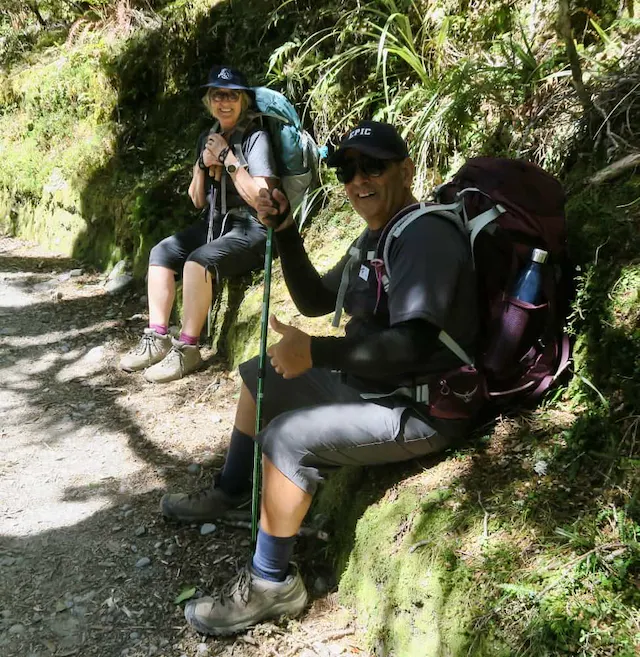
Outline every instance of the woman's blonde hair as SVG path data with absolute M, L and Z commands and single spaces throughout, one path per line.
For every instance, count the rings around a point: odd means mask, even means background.
M 251 104 L 251 99 L 248 93 L 241 90 L 237 90 L 240 95 L 241 105 L 241 112 L 238 123 L 243 119 Z M 213 94 L 219 89 L 216 87 L 209 87 L 205 95 L 203 96 L 202 101 L 209 113 L 213 115 L 211 108 L 212 98 Z

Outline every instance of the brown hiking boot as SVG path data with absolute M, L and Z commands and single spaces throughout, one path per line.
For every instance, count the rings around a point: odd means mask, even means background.
M 192 494 L 176 493 L 168 493 L 163 496 L 160 502 L 160 509 L 163 516 L 176 521 L 188 523 L 193 522 L 205 522 L 219 519 L 225 516 L 227 512 L 236 510 L 248 502 L 252 496 L 250 491 L 237 495 L 230 495 L 214 484 L 212 486 Z
M 200 368 L 203 362 L 197 345 L 189 345 L 178 340 L 172 339 L 172 347 L 161 361 L 150 367 L 144 373 L 144 377 L 147 381 L 157 383 L 163 383 L 177 380 Z
M 138 344 L 119 360 L 119 367 L 123 370 L 129 372 L 133 372 L 145 369 L 163 360 L 171 348 L 171 337 L 168 335 L 162 335 L 150 328 L 146 328 Z
M 291 564 L 288 575 L 283 582 L 276 582 L 263 579 L 257 576 L 248 563 L 235 578 L 229 581 L 215 597 L 205 597 L 189 601 L 185 607 L 185 619 L 199 632 L 220 636 L 238 633 L 264 620 L 285 615 L 295 617 L 303 611 L 307 601 L 307 591 L 297 568 Z

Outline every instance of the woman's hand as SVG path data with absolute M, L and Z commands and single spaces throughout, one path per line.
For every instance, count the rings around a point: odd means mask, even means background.
M 208 136 L 203 153 L 203 158 L 204 164 L 208 167 L 216 165 L 221 165 L 223 164 L 220 159 L 220 154 L 226 149 L 228 153 L 229 147 L 223 136 L 217 133 L 213 133 Z
M 258 220 L 266 226 L 275 228 L 276 231 L 286 228 L 294 223 L 293 214 L 291 211 L 289 202 L 285 194 L 280 190 L 276 188 L 271 191 L 267 189 L 260 189 L 258 193 L 255 209 L 257 210 Z

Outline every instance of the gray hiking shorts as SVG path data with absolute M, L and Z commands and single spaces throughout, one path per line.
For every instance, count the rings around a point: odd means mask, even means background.
M 264 264 L 264 259 L 266 240 L 266 230 L 255 218 L 235 215 L 229 213 L 223 227 L 221 217 L 216 223 L 216 239 L 207 244 L 208 221 L 203 219 L 184 230 L 165 239 L 152 248 L 149 260 L 150 265 L 163 267 L 173 270 L 180 278 L 185 262 L 194 261 L 215 275 L 217 280 L 237 276 L 261 268 Z
M 340 376 L 325 369 L 314 368 L 296 379 L 284 379 L 267 363 L 263 402 L 263 429 L 257 438 L 266 457 L 291 481 L 306 492 L 314 494 L 322 476 L 319 471 L 346 465 L 373 465 L 404 461 L 441 451 L 455 442 L 442 435 L 401 396 L 389 397 L 372 401 L 362 399 L 358 390 L 340 381 Z M 245 384 L 255 399 L 257 387 L 258 357 L 240 364 L 239 372 Z

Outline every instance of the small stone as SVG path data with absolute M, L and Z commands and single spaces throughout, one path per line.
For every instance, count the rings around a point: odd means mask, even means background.
M 154 543 L 154 549 L 160 549 L 162 547 L 163 543 L 162 541 L 156 541 L 158 542 Z
M 70 270 L 69 275 L 72 277 L 78 277 L 82 275 L 83 273 L 83 269 L 81 268 L 78 268 Z
M 131 544 L 130 546 L 131 552 L 136 553 L 137 553 L 138 549 L 136 545 L 135 544 Z
M 199 474 L 201 470 L 201 465 L 197 463 L 193 463 L 188 466 L 187 471 L 191 474 Z
M 200 643 L 197 647 L 197 654 L 200 655 L 207 655 L 209 654 L 209 650 L 208 646 L 204 643 Z
M 126 274 L 122 274 L 112 279 L 108 280 L 105 286 L 105 289 L 108 294 L 113 295 L 117 294 L 123 291 L 130 286 L 133 282 L 133 276 Z
M 211 523 L 205 523 L 201 526 L 200 530 L 200 534 L 204 536 L 212 533 L 216 531 L 217 528 L 215 524 Z
M 63 282 L 64 282 L 70 279 L 72 277 L 71 276 L 70 272 L 64 272 L 58 276 L 58 281 Z
M 144 526 L 140 526 L 134 531 L 135 535 L 139 537 L 140 536 L 144 535 L 146 532 L 146 527 Z
M 134 507 L 130 504 L 125 504 L 121 506 L 121 511 L 125 512 L 133 508 Z
M 21 624 L 18 623 L 11 626 L 8 630 L 9 634 L 16 635 L 23 634 L 25 630 L 25 626 Z
M 70 345 L 66 343 L 62 343 L 60 346 L 60 351 L 63 353 L 68 353 L 71 349 Z
M 16 563 L 16 558 L 6 556 L 8 557 L 4 557 L 0 558 L 0 566 L 10 566 Z
M 130 633 L 129 638 L 132 640 L 136 640 L 140 638 L 140 636 L 138 632 L 136 632 L 134 631 Z
M 126 271 L 127 267 L 127 262 L 124 260 L 119 260 L 116 264 L 111 271 L 107 277 L 107 280 L 112 280 Z
M 149 566 L 150 566 L 151 562 L 150 558 L 146 557 L 142 557 L 136 562 L 135 567 L 139 569 L 145 568 Z
M 12 614 L 11 610 L 6 609 L 1 611 L 0 614 L 2 617 L 3 618 L 10 618 Z
M 139 298 L 140 303 L 145 304 L 147 303 L 148 299 L 147 295 L 141 295 Z
M 168 546 L 164 553 L 166 557 L 167 556 L 171 556 L 175 553 L 176 549 L 176 546 L 172 544 Z
M 128 509 L 128 510 L 124 512 L 123 517 L 126 518 L 127 518 L 133 515 L 134 511 L 133 509 Z
M 122 526 L 118 525 L 116 525 L 112 527 L 111 531 L 112 533 L 116 533 L 122 530 Z

